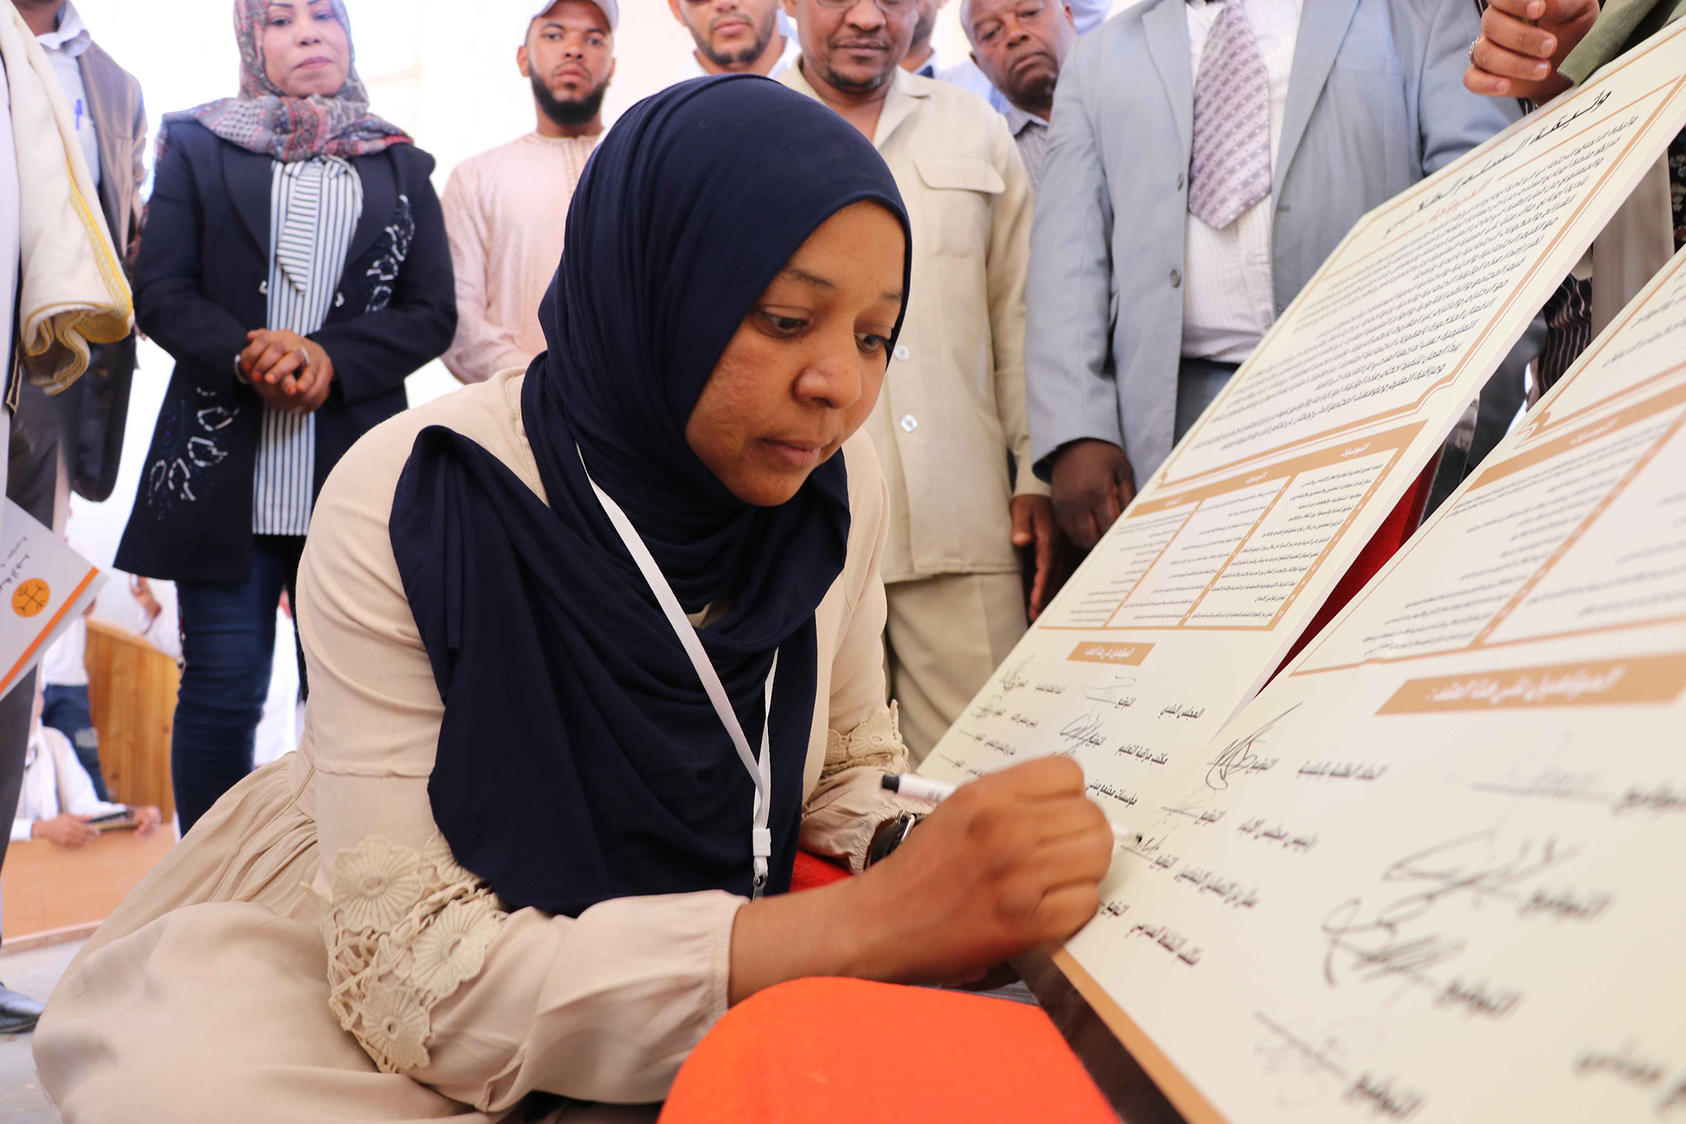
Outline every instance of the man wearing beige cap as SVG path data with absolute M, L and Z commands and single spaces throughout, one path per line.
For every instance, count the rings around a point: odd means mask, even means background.
M 524 366 L 546 346 L 537 321 L 537 308 L 561 257 L 568 204 L 588 158 L 603 132 L 600 106 L 614 72 L 614 32 L 618 22 L 618 0 L 559 0 L 546 6 L 518 2 L 524 39 L 515 56 L 520 74 L 532 83 L 537 125 L 535 131 L 463 162 L 451 173 L 442 200 L 456 280 L 458 323 L 455 338 L 442 360 L 462 383 L 482 382 L 503 369 Z

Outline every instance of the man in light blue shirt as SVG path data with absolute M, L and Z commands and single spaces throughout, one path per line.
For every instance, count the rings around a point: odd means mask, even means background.
M 28 19 L 33 8 L 49 11 L 58 7 L 56 26 L 45 32 L 37 31 L 36 37 L 51 63 L 73 113 L 76 133 L 88 163 L 92 180 L 97 184 L 101 178 L 101 171 L 98 139 L 88 106 L 88 99 L 79 60 L 92 44 L 92 38 L 75 6 L 67 0 L 42 3 L 37 0 L 13 0 Z

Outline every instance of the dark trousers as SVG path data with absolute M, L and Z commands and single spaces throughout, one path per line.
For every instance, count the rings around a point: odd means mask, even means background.
M 11 417 L 6 495 L 42 524 L 53 527 L 59 466 L 57 427 L 47 399 L 38 389 L 26 384 L 19 389 L 18 409 Z M 19 797 L 39 672 L 33 670 L 0 700 L 0 822 L 9 832 Z M 0 831 L 0 866 L 3 866 L 7 843 L 6 833 Z
M 48 684 L 43 690 L 43 724 L 64 734 L 74 748 L 77 758 L 92 781 L 97 797 L 103 801 L 112 802 L 101 768 L 97 731 L 92 720 L 88 685 Z
M 172 737 L 172 781 L 182 835 L 226 792 L 253 770 L 255 734 L 270 683 L 277 606 L 283 589 L 292 599 L 304 537 L 256 536 L 251 574 L 243 583 L 177 582 L 182 634 L 183 667 Z M 300 657 L 300 683 L 304 684 L 304 668 Z

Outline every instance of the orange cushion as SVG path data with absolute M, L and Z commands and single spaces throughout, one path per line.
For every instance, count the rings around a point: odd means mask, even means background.
M 818 888 L 851 877 L 851 872 L 842 864 L 802 851 L 798 851 L 793 868 L 791 892 Z
M 787 983 L 760 993 L 731 1010 L 700 1043 L 680 1071 L 660 1119 L 666 1124 L 786 1122 L 853 1124 L 879 1120 L 963 1120 L 973 1124 L 1016 1124 L 1036 1120 L 1115 1124 L 1117 1118 L 1044 1012 L 1028 1005 L 974 995 L 843 979 L 808 979 Z

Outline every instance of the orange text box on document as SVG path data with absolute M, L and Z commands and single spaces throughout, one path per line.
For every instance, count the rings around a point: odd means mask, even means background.
M 1079 643 L 1067 659 L 1071 662 L 1078 662 L 1137 667 L 1141 666 L 1154 645 L 1149 643 L 1109 642 L 1091 641 Z
M 1672 703 L 1686 688 L 1686 652 L 1661 655 L 1574 662 L 1408 680 L 1376 713 L 1383 715 L 1397 715 L 1546 707 L 1657 704 Z

